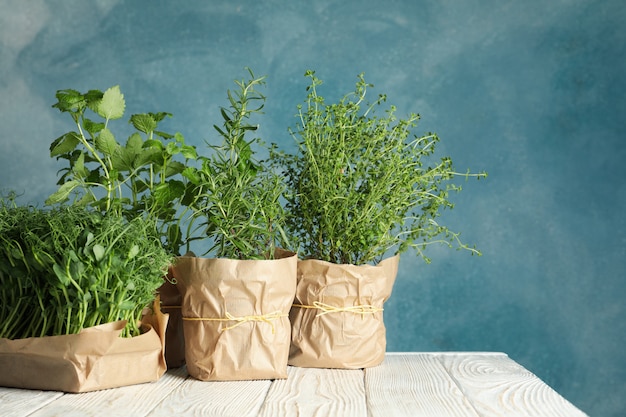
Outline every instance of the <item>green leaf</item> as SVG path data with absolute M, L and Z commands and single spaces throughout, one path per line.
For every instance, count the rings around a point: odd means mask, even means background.
M 70 283 L 70 278 L 64 268 L 62 267 L 57 263 L 56 262 L 53 266 L 53 270 L 55 274 L 63 286 L 68 286 Z
M 105 249 L 102 245 L 98 244 L 97 244 L 93 246 L 92 250 L 94 254 L 96 261 L 101 261 L 104 257 L 105 253 Z
M 91 301 L 92 297 L 91 293 L 88 291 L 84 292 L 81 297 L 80 295 L 79 297 L 80 301 L 85 304 L 87 304 Z
M 92 135 L 95 135 L 102 130 L 105 126 L 105 124 L 100 122 L 95 122 L 89 119 L 85 118 L 83 121 L 83 125 L 84 129 Z
M 50 156 L 53 157 L 61 155 L 66 154 L 72 151 L 77 147 L 80 142 L 80 136 L 75 132 L 69 132 L 59 137 L 53 141 L 50 147 Z
M 119 146 L 113 134 L 109 129 L 105 128 L 100 133 L 96 138 L 95 143 L 96 149 L 103 153 L 104 155 L 111 156 L 116 150 Z
M 75 277 L 80 277 L 84 274 L 85 270 L 85 266 L 83 262 L 82 262 L 77 258 L 75 261 L 71 262 L 70 267 L 70 273 Z
M 73 202 L 73 204 L 80 207 L 84 207 L 96 201 L 94 195 L 90 193 L 85 193 L 80 200 Z
M 194 167 L 186 167 L 182 172 L 183 177 L 187 178 L 191 183 L 195 184 L 199 184 L 199 183 L 201 179 L 200 175 L 198 174 L 198 170 Z
M 185 191 L 185 185 L 180 181 L 170 181 L 170 182 L 159 184 L 154 190 L 154 197 L 156 202 L 160 205 L 164 205 L 183 195 Z
M 150 163 L 154 163 L 158 164 L 162 163 L 162 158 L 160 157 L 161 153 L 161 149 L 153 147 L 147 148 L 145 146 L 141 153 L 137 155 L 134 164 L 137 168 Z
M 135 155 L 126 148 L 124 147 L 119 147 L 115 153 L 111 157 L 111 161 L 113 168 L 119 172 L 130 171 L 134 169 L 133 162 L 134 164 Z
M 84 97 L 80 92 L 70 89 L 65 90 L 58 90 L 56 94 L 57 101 L 52 107 L 58 108 L 62 112 L 73 112 L 83 110 L 86 104 Z
M 132 259 L 136 257 L 139 253 L 140 250 L 138 245 L 133 245 L 130 250 L 128 255 L 128 259 Z
M 187 159 L 195 160 L 197 157 L 197 152 L 195 147 L 190 145 L 185 145 L 181 147 L 181 152 L 183 156 Z
M 157 123 L 153 117 L 149 114 L 133 114 L 130 119 L 130 123 L 138 130 L 145 133 L 150 133 L 154 131 L 157 127 Z
M 112 157 L 112 161 L 113 167 L 120 171 L 130 171 L 141 166 L 142 165 L 135 165 L 136 159 L 142 152 L 143 140 L 139 133 L 134 133 L 127 140 L 125 147 L 120 146 Z
M 157 123 L 161 121 L 166 117 L 171 117 L 172 115 L 171 113 L 165 112 L 159 112 L 155 113 L 149 112 L 151 113 L 148 113 Z
M 160 150 L 163 150 L 164 148 L 163 144 L 161 141 L 152 139 L 151 140 L 147 140 L 143 143 L 143 147 L 146 148 L 156 148 Z
M 108 120 L 117 119 L 121 118 L 123 116 L 125 109 L 125 102 L 124 97 L 120 90 L 119 86 L 114 86 L 105 91 L 102 98 L 97 107 L 97 113 L 104 118 Z
M 97 113 L 99 104 L 103 96 L 103 93 L 99 90 L 97 90 L 93 89 L 95 90 L 90 90 L 86 93 L 83 96 L 86 102 L 87 107 L 91 109 L 93 112 Z
M 101 301 L 101 304 L 96 308 L 96 312 L 103 316 L 104 316 L 108 315 L 111 309 L 111 305 L 113 305 L 109 302 L 108 301 L 104 302 Z
M 81 152 L 76 160 L 73 165 L 72 170 L 72 171 L 77 178 L 85 178 L 88 174 L 88 172 L 84 165 L 85 159 L 85 154 Z
M 177 174 L 181 173 L 186 167 L 183 163 L 176 161 L 172 161 L 168 163 L 168 164 L 165 171 L 165 176 L 169 178 L 170 177 Z
M 88 232 L 86 239 L 86 244 L 87 246 L 91 244 L 91 243 L 94 239 L 95 236 L 94 235 L 92 232 Z
M 45 203 L 47 205 L 51 205 L 67 201 L 70 194 L 73 190 L 80 186 L 79 181 L 71 180 L 61 185 L 61 187 L 56 192 L 49 196 Z
M 125 146 L 126 148 L 134 154 L 136 154 L 140 152 L 143 146 L 143 140 L 140 134 L 136 133 L 134 133 L 129 137 Z

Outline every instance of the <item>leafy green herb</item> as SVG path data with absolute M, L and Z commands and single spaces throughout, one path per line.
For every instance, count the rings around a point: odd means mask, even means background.
M 196 200 L 192 203 L 195 219 L 201 219 L 206 235 L 214 242 L 207 252 L 213 253 L 218 257 L 225 257 L 235 259 L 260 259 L 273 256 L 276 243 L 283 235 L 284 212 L 280 200 L 285 185 L 279 176 L 269 170 L 265 164 L 254 159 L 255 146 L 262 146 L 260 138 L 248 139 L 248 134 L 257 130 L 258 126 L 249 122 L 253 116 L 261 113 L 266 99 L 256 88 L 265 84 L 265 77 L 256 78 L 248 68 L 250 79 L 235 82 L 239 89 L 234 92 L 228 91 L 229 108 L 220 108 L 224 126 L 213 126 L 222 138 L 221 145 L 208 145 L 212 151 L 211 157 L 200 157 L 203 166 L 196 171 L 188 171 L 189 180 L 196 186 Z
M 471 174 L 454 172 L 451 158 L 445 157 L 437 161 L 432 156 L 439 138 L 433 133 L 418 137 L 411 133 L 420 117 L 411 113 L 405 120 L 395 117 L 396 108 L 392 105 L 382 116 L 375 113 L 387 99 L 382 94 L 371 104 L 365 101 L 367 89 L 374 86 L 365 82 L 363 74 L 359 75 L 354 92 L 346 95 L 335 104 L 327 104 L 317 91 L 322 82 L 312 70 L 305 73 L 310 80 L 305 106 L 298 105 L 299 124 L 291 132 L 300 150 L 294 154 L 287 154 L 274 149 L 272 156 L 275 165 L 283 167 L 287 185 L 287 228 L 289 237 L 300 245 L 302 256 L 334 262 L 359 264 L 378 261 L 389 252 L 400 253 L 412 248 L 428 262 L 430 261 L 423 250 L 429 244 L 440 242 L 479 254 L 478 250 L 461 242 L 459 235 L 436 221 L 442 209 L 453 207 L 448 193 L 461 191 L 461 187 L 450 182 L 455 176 L 485 178 L 486 173 Z
M 50 147 L 50 156 L 67 161 L 68 166 L 60 171 L 59 189 L 47 199 L 46 204 L 53 205 L 71 201 L 73 205 L 91 206 L 104 212 L 114 211 L 130 219 L 140 215 L 159 219 L 158 226 L 165 246 L 173 253 L 177 253 L 184 242 L 181 227 L 180 207 L 190 200 L 191 186 L 182 173 L 197 156 L 195 148 L 186 144 L 182 135 L 178 133 L 174 135 L 157 130 L 159 123 L 171 114 L 165 112 L 134 114 L 130 116 L 130 122 L 136 131 L 129 136 L 124 144 L 119 142 L 111 129 L 111 121 L 122 118 L 125 110 L 125 100 L 118 85 L 104 91 L 93 90 L 83 93 L 70 89 L 57 91 L 57 102 L 52 106 L 72 117 L 77 130 L 68 132 L 53 141 Z
M 139 335 L 138 321 L 144 308 L 152 302 L 172 259 L 161 243 L 153 223 L 144 218 L 127 219 L 114 213 L 105 214 L 80 206 L 58 207 L 44 210 L 33 207 L 19 206 L 10 198 L 0 200 L 0 337 L 12 339 L 77 333 L 83 328 L 119 320 L 128 320 L 122 336 Z

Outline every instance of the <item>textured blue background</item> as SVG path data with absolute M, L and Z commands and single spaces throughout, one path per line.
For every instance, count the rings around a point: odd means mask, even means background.
M 624 298 L 626 294 L 626 190 L 623 179 L 626 156 L 626 56 L 626 8 L 621 0 L 434 1 L 416 0 L 216 1 L 0 0 L 0 188 L 24 191 L 26 201 L 40 202 L 55 188 L 57 163 L 48 157 L 49 142 L 71 127 L 68 120 L 51 107 L 56 89 L 104 89 L 119 83 L 127 100 L 127 112 L 168 111 L 175 114 L 164 129 L 183 132 L 188 141 L 202 147 L 205 139 L 216 138 L 211 129 L 233 79 L 245 77 L 245 65 L 268 77 L 266 112 L 260 133 L 266 141 L 289 146 L 292 142 L 285 129 L 294 123 L 295 106 L 304 99 L 305 69 L 314 69 L 325 82 L 324 95 L 331 99 L 351 90 L 360 71 L 398 107 L 400 115 L 413 111 L 422 114 L 421 130 L 437 132 L 443 140 L 439 151 L 452 157 L 458 169 L 488 170 L 488 180 L 467 183 L 444 220 L 483 250 L 483 258 L 440 248 L 431 250 L 432 265 L 405 255 L 392 298 L 385 307 L 389 351 L 483 350 L 505 352 L 550 384 L 567 398 L 592 416 L 623 416 L 626 411 L 626 327 Z

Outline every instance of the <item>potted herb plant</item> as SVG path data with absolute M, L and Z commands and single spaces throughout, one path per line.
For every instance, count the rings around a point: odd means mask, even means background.
M 144 307 L 152 305 L 171 258 L 161 244 L 154 225 L 147 219 L 136 218 L 131 220 L 78 206 L 61 206 L 45 209 L 18 205 L 12 199 L 0 201 L 0 324 L 0 366 L 3 370 L 0 380 L 0 385 L 24 388 L 82 392 L 156 380 L 165 372 L 166 366 L 163 355 L 166 318 L 156 309 L 154 313 L 145 316 Z
M 188 245 L 190 231 L 184 228 L 189 224 L 185 215 L 188 202 L 193 198 L 193 186 L 183 174 L 197 158 L 196 148 L 187 144 L 180 133 L 170 134 L 160 129 L 159 125 L 171 113 L 161 112 L 149 112 L 130 115 L 129 121 L 134 130 L 125 141 L 120 140 L 120 135 L 113 133 L 112 122 L 123 117 L 126 106 L 125 99 L 118 85 L 103 91 L 93 90 L 83 93 L 70 89 L 57 91 L 54 107 L 70 115 L 77 129 L 66 133 L 51 143 L 50 155 L 68 163 L 58 181 L 59 189 L 48 198 L 47 204 L 58 204 L 70 201 L 72 205 L 85 206 L 130 219 L 138 217 L 154 222 L 162 244 L 171 255 L 179 255 L 182 247 Z M 161 299 L 163 311 L 169 314 L 166 356 L 168 367 L 178 367 L 184 363 L 184 337 L 182 333 L 180 306 L 180 295 L 170 280 L 165 279 L 158 291 Z
M 111 127 L 113 121 L 122 117 L 125 110 L 124 98 L 117 86 L 104 91 L 91 90 L 84 94 L 74 90 L 59 90 L 54 107 L 71 116 L 76 128 L 52 141 L 50 155 L 68 163 L 60 172 L 59 189 L 47 199 L 48 210 L 3 203 L 3 239 L 0 243 L 2 288 L 4 292 L 2 341 L 0 347 L 5 372 L 0 383 L 29 388 L 56 389 L 77 392 L 155 380 L 165 371 L 164 346 L 167 320 L 157 304 L 151 313 L 143 314 L 152 302 L 182 241 L 181 222 L 177 212 L 189 189 L 182 174 L 188 160 L 195 158 L 195 149 L 185 144 L 181 135 L 170 135 L 157 130 L 157 125 L 168 113 L 133 114 L 129 120 L 135 129 L 124 144 L 117 141 Z M 25 299 L 31 300 L 33 305 L 24 311 Z M 174 160 L 182 155 L 184 162 Z
M 305 106 L 298 106 L 298 125 L 291 132 L 298 146 L 297 152 L 291 154 L 274 151 L 273 162 L 284 169 L 287 186 L 287 235 L 299 246 L 298 281 L 295 302 L 290 314 L 293 330 L 289 364 L 307 367 L 362 368 L 379 364 L 385 355 L 386 339 L 382 315 L 384 302 L 389 298 L 397 271 L 399 254 L 411 249 L 428 261 L 424 248 L 435 243 L 444 243 L 479 255 L 478 250 L 463 243 L 457 234 L 436 221 L 442 210 L 453 206 L 448 193 L 462 190 L 451 181 L 455 176 L 484 178 L 485 173 L 455 173 L 450 157 L 435 159 L 433 155 L 439 138 L 435 133 L 417 137 L 412 133 L 420 116 L 413 114 L 404 119 L 395 117 L 396 108 L 391 106 L 382 114 L 378 113 L 387 97 L 381 95 L 372 103 L 366 102 L 366 92 L 371 86 L 360 74 L 354 91 L 330 105 L 317 93 L 322 81 L 311 70 L 305 73 L 310 80 Z
M 239 88 L 234 92 L 228 91 L 229 107 L 222 108 L 223 126 L 214 126 L 221 139 L 221 145 L 210 145 L 211 155 L 200 157 L 201 167 L 186 174 L 195 187 L 195 198 L 191 204 L 194 214 L 193 222 L 199 222 L 209 244 L 208 257 L 197 257 L 192 253 L 178 258 L 173 268 L 173 273 L 183 298 L 182 303 L 187 367 L 189 374 L 200 380 L 230 380 L 286 378 L 287 365 L 290 343 L 290 326 L 288 315 L 295 294 L 297 256 L 293 253 L 280 249 L 278 243 L 283 241 L 284 212 L 280 200 L 284 187 L 282 179 L 271 171 L 267 165 L 254 159 L 260 139 L 249 139 L 248 135 L 258 128 L 249 120 L 262 111 L 266 99 L 257 89 L 265 83 L 264 77 L 258 78 L 249 70 L 250 79 L 235 82 Z

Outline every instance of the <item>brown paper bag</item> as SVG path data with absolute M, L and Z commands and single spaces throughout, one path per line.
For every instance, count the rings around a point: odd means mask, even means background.
M 295 302 L 290 314 L 292 325 L 292 344 L 290 352 L 289 365 L 307 367 L 356 369 L 376 366 L 383 361 L 386 348 L 386 332 L 383 320 L 383 304 L 390 296 L 398 269 L 399 255 L 384 260 L 375 266 L 371 265 L 363 265 L 335 264 L 318 260 L 303 260 L 298 262 L 298 278 Z
M 191 376 L 201 380 L 227 380 L 282 379 L 287 378 L 287 365 L 290 343 L 290 326 L 288 314 L 294 298 L 296 283 L 297 256 L 292 252 L 278 251 L 274 260 L 248 260 L 214 259 L 185 256 L 178 258 L 173 268 L 173 274 L 183 298 L 182 305 L 187 370 Z
M 181 311 L 182 297 L 175 284 L 166 279 L 158 291 L 161 301 L 161 311 L 169 315 L 165 338 L 166 344 L 165 357 L 168 369 L 177 368 L 185 364 L 185 350 L 183 324 Z M 172 276 L 172 271 L 170 267 L 168 278 Z
M 164 355 L 165 332 L 168 316 L 164 315 L 156 308 L 154 314 L 143 316 L 142 323 L 145 332 L 139 336 L 128 338 L 118 337 L 127 323 L 123 320 L 83 329 L 79 334 L 29 338 L 12 340 L 0 338 L 0 386 L 33 389 L 62 391 L 76 393 L 130 385 L 158 380 L 166 370 Z

